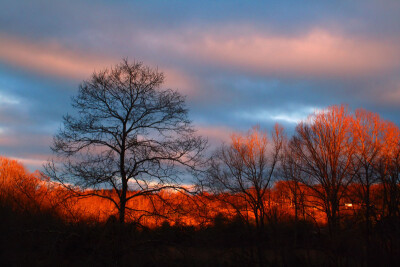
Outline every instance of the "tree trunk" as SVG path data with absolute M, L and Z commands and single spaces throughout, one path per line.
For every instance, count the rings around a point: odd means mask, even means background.
M 119 220 L 120 224 L 124 224 L 125 223 L 125 219 L 126 203 L 126 188 L 122 190 L 120 200 L 119 216 Z

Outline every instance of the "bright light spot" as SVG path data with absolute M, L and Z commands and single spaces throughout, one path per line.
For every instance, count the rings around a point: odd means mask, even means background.
M 253 112 L 239 112 L 237 115 L 242 118 L 250 120 L 257 122 L 263 122 L 278 121 L 287 123 L 296 124 L 307 119 L 307 117 L 315 112 L 318 113 L 320 109 L 313 107 L 304 107 L 297 110 L 298 111 L 281 112 L 277 112 L 264 110 L 260 110 Z
M 272 120 L 283 121 L 285 122 L 297 124 L 298 123 L 302 120 L 303 120 L 303 118 L 294 116 L 289 116 L 284 114 L 280 114 L 282 115 L 270 116 L 270 117 Z

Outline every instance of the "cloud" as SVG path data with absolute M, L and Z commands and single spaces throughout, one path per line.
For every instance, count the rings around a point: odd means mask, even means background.
M 3 152 L 6 151 L 19 154 L 24 153 L 31 153 L 37 151 L 34 153 L 46 154 L 50 152 L 49 146 L 52 144 L 52 136 L 47 133 L 34 133 L 31 128 L 13 128 L 15 129 L 4 128 L 0 135 L 0 145 Z M 29 150 L 26 149 L 29 148 Z
M 281 78 L 352 78 L 359 76 L 377 75 L 386 71 L 400 67 L 400 53 L 399 46 L 394 39 L 377 40 L 338 34 L 322 29 L 315 29 L 305 33 L 294 35 L 286 35 L 272 34 L 244 26 L 238 26 L 236 31 L 222 27 L 211 29 L 201 29 L 197 28 L 191 31 L 173 29 L 164 33 L 156 32 L 136 32 L 134 38 L 129 38 L 127 42 L 116 41 L 118 47 L 125 44 L 121 50 L 125 51 L 130 44 L 146 54 L 146 64 L 157 66 L 166 74 L 166 86 L 179 89 L 186 94 L 196 96 L 200 95 L 201 83 L 198 76 L 211 75 L 215 72 L 224 73 L 238 73 L 245 75 L 267 76 Z M 80 80 L 87 78 L 95 71 L 117 64 L 121 60 L 115 56 L 116 51 L 94 52 L 87 49 L 64 45 L 55 41 L 37 41 L 0 34 L 0 60 L 12 65 L 38 73 L 71 79 Z M 132 55 L 119 55 L 123 57 Z
M 393 42 L 389 41 L 347 36 L 333 33 L 322 29 L 313 30 L 305 34 L 292 36 L 274 35 L 256 31 L 251 28 L 245 33 L 243 26 L 239 32 L 225 34 L 223 29 L 175 34 L 170 32 L 166 35 L 147 35 L 146 42 L 155 49 L 162 49 L 167 53 L 173 53 L 201 64 L 212 64 L 216 67 L 239 71 L 243 73 L 262 75 L 272 75 L 288 77 L 306 76 L 310 77 L 314 76 L 333 77 L 341 76 L 350 77 L 356 75 L 367 75 L 400 66 L 400 56 L 399 47 L 395 39 Z
M 239 130 L 244 131 L 256 123 L 267 129 L 277 122 L 293 128 L 298 121 L 307 117 L 313 107 L 342 103 L 375 109 L 379 106 L 383 114 L 397 114 L 400 101 L 399 84 L 397 78 L 400 65 L 400 43 L 393 31 L 397 30 L 398 12 L 393 8 L 380 12 L 380 22 L 369 18 L 377 12 L 375 7 L 367 10 L 369 15 L 364 17 L 365 6 L 360 8 L 363 14 L 351 14 L 355 7 L 330 13 L 332 4 L 319 8 L 310 11 L 303 3 L 291 9 L 283 6 L 274 11 L 266 6 L 255 8 L 253 4 L 247 7 L 248 12 L 243 12 L 242 4 L 235 4 L 235 16 L 226 15 L 226 3 L 219 4 L 219 11 L 208 12 L 208 8 L 199 3 L 195 8 L 191 6 L 192 13 L 176 11 L 176 6 L 156 4 L 157 17 L 151 16 L 155 10 L 151 4 L 144 11 L 136 6 L 98 5 L 93 9 L 91 4 L 82 9 L 81 1 L 72 6 L 65 4 L 47 6 L 49 12 L 43 12 L 43 6 L 32 5 L 31 16 L 21 18 L 17 16 L 21 8 L 15 8 L 8 25 L 1 23 L 0 36 L 0 84 L 0 146 L 8 155 L 27 160 L 43 160 L 35 155 L 49 153 L 50 138 L 61 121 L 61 115 L 69 112 L 69 98 L 79 81 L 89 78 L 93 71 L 114 65 L 124 57 L 143 60 L 146 65 L 159 67 L 165 74 L 165 87 L 176 89 L 186 95 L 191 118 L 198 127 L 198 133 L 209 138 L 212 144 L 219 145 L 221 141 L 229 142 L 230 134 Z M 14 72 L 20 72 L 15 76 L 18 82 L 6 80 L 7 76 L 14 76 Z M 178 13 L 179 18 L 173 18 L 165 9 Z M 258 18 L 249 17 L 250 11 L 258 11 Z M 391 19 L 387 21 L 387 11 L 391 11 Z M 194 14 L 200 7 L 205 12 Z M 2 10 L 4 16 L 11 11 Z M 20 7 L 27 6 L 14 1 Z M 52 24 L 56 18 L 61 21 Z M 186 5 L 180 9 L 186 10 Z
M 43 165 L 48 161 L 46 160 L 40 160 L 29 158 L 11 157 L 9 158 L 15 160 L 16 160 L 21 163 L 25 166 L 31 171 L 33 171 L 41 169 Z
M 51 157 L 51 152 L 49 147 L 53 138 L 50 135 L 42 134 L 18 133 L 10 133 L 7 129 L 0 133 L 0 143 L 1 151 L 2 155 L 15 159 L 21 162 L 25 165 L 32 171 L 37 169 L 41 169 L 42 165 Z
M 197 133 L 198 134 L 202 136 L 207 137 L 211 145 L 218 145 L 222 142 L 227 142 L 230 140 L 230 136 L 235 130 L 226 126 L 222 126 L 202 125 L 196 125 Z
M 195 76 L 177 68 L 167 67 L 160 67 L 160 71 L 162 71 L 165 75 L 165 79 L 163 87 L 172 89 L 177 90 L 182 94 L 186 96 L 190 96 L 192 100 L 195 98 L 201 97 L 202 91 L 202 82 Z M 156 64 L 150 64 L 151 66 Z
M 400 103 L 400 83 L 396 85 L 392 85 L 391 88 L 384 90 L 380 91 L 380 94 L 376 95 L 377 99 L 380 99 L 382 103 L 389 105 L 393 105 L 398 106 Z
M 288 124 L 292 126 L 297 124 L 302 121 L 305 121 L 309 116 L 315 112 L 319 112 L 322 110 L 318 107 L 304 106 L 298 105 L 294 110 L 293 107 L 285 107 L 284 109 L 280 108 L 262 109 L 254 109 L 250 111 L 239 111 L 235 114 L 240 118 L 252 121 L 255 123 L 266 122 L 271 124 L 276 122 L 286 124 Z
M 0 60 L 14 66 L 40 74 L 76 80 L 81 80 L 89 78 L 92 73 L 114 65 L 122 60 L 107 54 L 98 54 L 89 52 L 83 49 L 72 49 L 55 42 L 39 42 L 27 39 L 13 37 L 8 35 L 0 35 L 0 43 L 3 43 L 0 47 Z M 164 72 L 166 77 L 164 86 L 179 90 L 187 95 L 195 95 L 198 91 L 194 89 L 198 83 L 193 77 L 183 71 L 176 68 L 166 67 L 158 62 L 145 62 L 146 65 L 153 66 L 160 66 L 160 71 Z M 0 103 L 7 102 L 8 104 L 17 100 L 4 95 L 0 94 Z
M 6 35 L 0 35 L 0 43 L 3 43 L 0 47 L 0 60 L 12 65 L 26 69 L 38 73 L 43 73 L 65 78 L 81 79 L 90 75 L 95 69 L 109 65 L 113 61 L 92 55 L 86 51 L 78 51 L 71 49 L 67 49 L 55 42 L 33 42 L 27 39 L 19 38 Z
M 21 103 L 19 102 L 21 101 L 17 98 L 11 95 L 0 92 L 0 104 L 3 105 L 13 105 Z

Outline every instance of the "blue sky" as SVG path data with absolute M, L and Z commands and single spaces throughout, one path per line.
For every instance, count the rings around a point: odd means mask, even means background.
M 19 159 L 33 171 L 51 156 L 50 146 L 53 136 L 61 125 L 63 115 L 71 111 L 70 97 L 77 93 L 78 85 L 93 72 L 120 62 L 122 58 L 139 61 L 163 71 L 166 76 L 165 87 L 179 90 L 186 96 L 191 118 L 201 134 L 208 137 L 212 145 L 228 140 L 231 132 L 244 131 L 257 124 L 268 131 L 275 122 L 283 124 L 290 133 L 297 123 L 314 110 L 334 104 L 347 103 L 353 109 L 362 107 L 378 113 L 384 118 L 400 123 L 400 1 L 158 1 L 1 1 L 0 16 L 0 155 Z

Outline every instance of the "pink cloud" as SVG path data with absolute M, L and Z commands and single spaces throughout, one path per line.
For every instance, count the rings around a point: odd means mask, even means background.
M 171 58 L 178 57 L 188 61 L 196 62 L 205 65 L 237 70 L 247 73 L 293 76 L 300 75 L 337 76 L 367 75 L 373 73 L 400 66 L 400 51 L 396 42 L 392 40 L 380 40 L 366 39 L 332 33 L 322 29 L 316 29 L 306 34 L 293 36 L 286 36 L 257 32 L 250 28 L 246 31 L 243 27 L 235 33 L 223 34 L 226 30 L 217 28 L 210 31 L 198 30 L 161 33 L 138 33 L 136 43 L 150 52 L 155 52 Z M 85 79 L 96 69 L 100 69 L 116 64 L 119 60 L 109 54 L 96 54 L 90 51 L 71 49 L 54 42 L 32 42 L 31 40 L 4 35 L 0 35 L 0 60 L 13 65 L 41 73 L 76 79 Z M 185 74 L 185 70 L 165 68 L 167 83 L 175 87 L 184 88 L 189 92 L 194 79 Z
M 208 138 L 211 144 L 218 145 L 222 142 L 229 142 L 231 136 L 234 131 L 234 130 L 228 127 L 222 126 L 209 126 L 201 125 L 196 127 L 197 131 L 197 135 L 198 134 L 204 137 Z
M 31 40 L 4 35 L 0 35 L 0 60 L 4 61 L 9 64 L 41 74 L 65 78 L 70 79 L 81 80 L 89 78 L 93 71 L 112 66 L 120 62 L 120 60 L 106 54 L 97 54 L 86 51 L 73 49 L 69 49 L 57 43 L 41 42 L 35 42 Z M 193 95 L 197 94 L 196 86 L 199 82 L 183 71 L 175 68 L 160 66 L 160 71 L 164 72 L 166 77 L 164 86 L 173 89 L 178 89 L 186 95 Z M 147 65 L 152 66 L 158 66 L 157 62 L 143 62 Z
M 260 74 L 298 75 L 341 76 L 362 75 L 392 68 L 399 65 L 400 53 L 396 42 L 381 40 L 369 40 L 336 34 L 321 30 L 314 30 L 305 35 L 295 36 L 282 36 L 255 32 L 249 29 L 250 33 L 242 35 L 230 35 L 204 32 L 195 34 L 191 33 L 187 35 L 181 34 L 170 34 L 166 36 L 147 38 L 150 44 L 157 48 L 162 48 L 186 58 L 201 62 L 205 64 L 212 64 L 230 69 L 238 69 L 244 72 L 250 72 Z
M 16 133 L 8 131 L 6 127 L 5 130 L 4 128 L 0 133 L 0 145 L 4 147 L 17 147 L 32 146 L 32 144 L 39 147 L 41 146 L 45 146 L 47 147 L 51 144 L 52 140 L 53 140 L 51 136 L 45 135 L 28 134 L 20 133 Z
M 182 71 L 175 68 L 163 68 L 159 70 L 164 71 L 165 77 L 165 81 L 163 87 L 170 88 L 174 90 L 179 90 L 182 94 L 187 95 L 193 97 L 199 96 L 201 91 L 200 90 L 201 86 L 199 81 L 194 77 Z
M 390 88 L 383 88 L 383 90 L 379 90 L 375 96 L 377 98 L 374 98 L 380 100 L 381 103 L 391 105 L 396 106 L 400 105 L 400 83 L 399 83 L 395 85 L 391 85 Z
M 56 43 L 34 42 L 26 39 L 13 37 L 6 35 L 0 35 L 0 60 L 7 62 L 9 64 L 39 73 L 49 74 L 54 76 L 77 79 L 82 79 L 88 77 L 96 69 L 109 65 L 114 61 L 100 57 L 98 57 L 85 51 L 76 51 L 63 47 Z
M 24 166 L 28 166 L 30 170 L 36 169 L 40 169 L 47 161 L 48 160 L 43 160 L 32 158 L 25 158 L 15 157 L 11 157 L 9 158 L 17 161 L 23 164 Z

